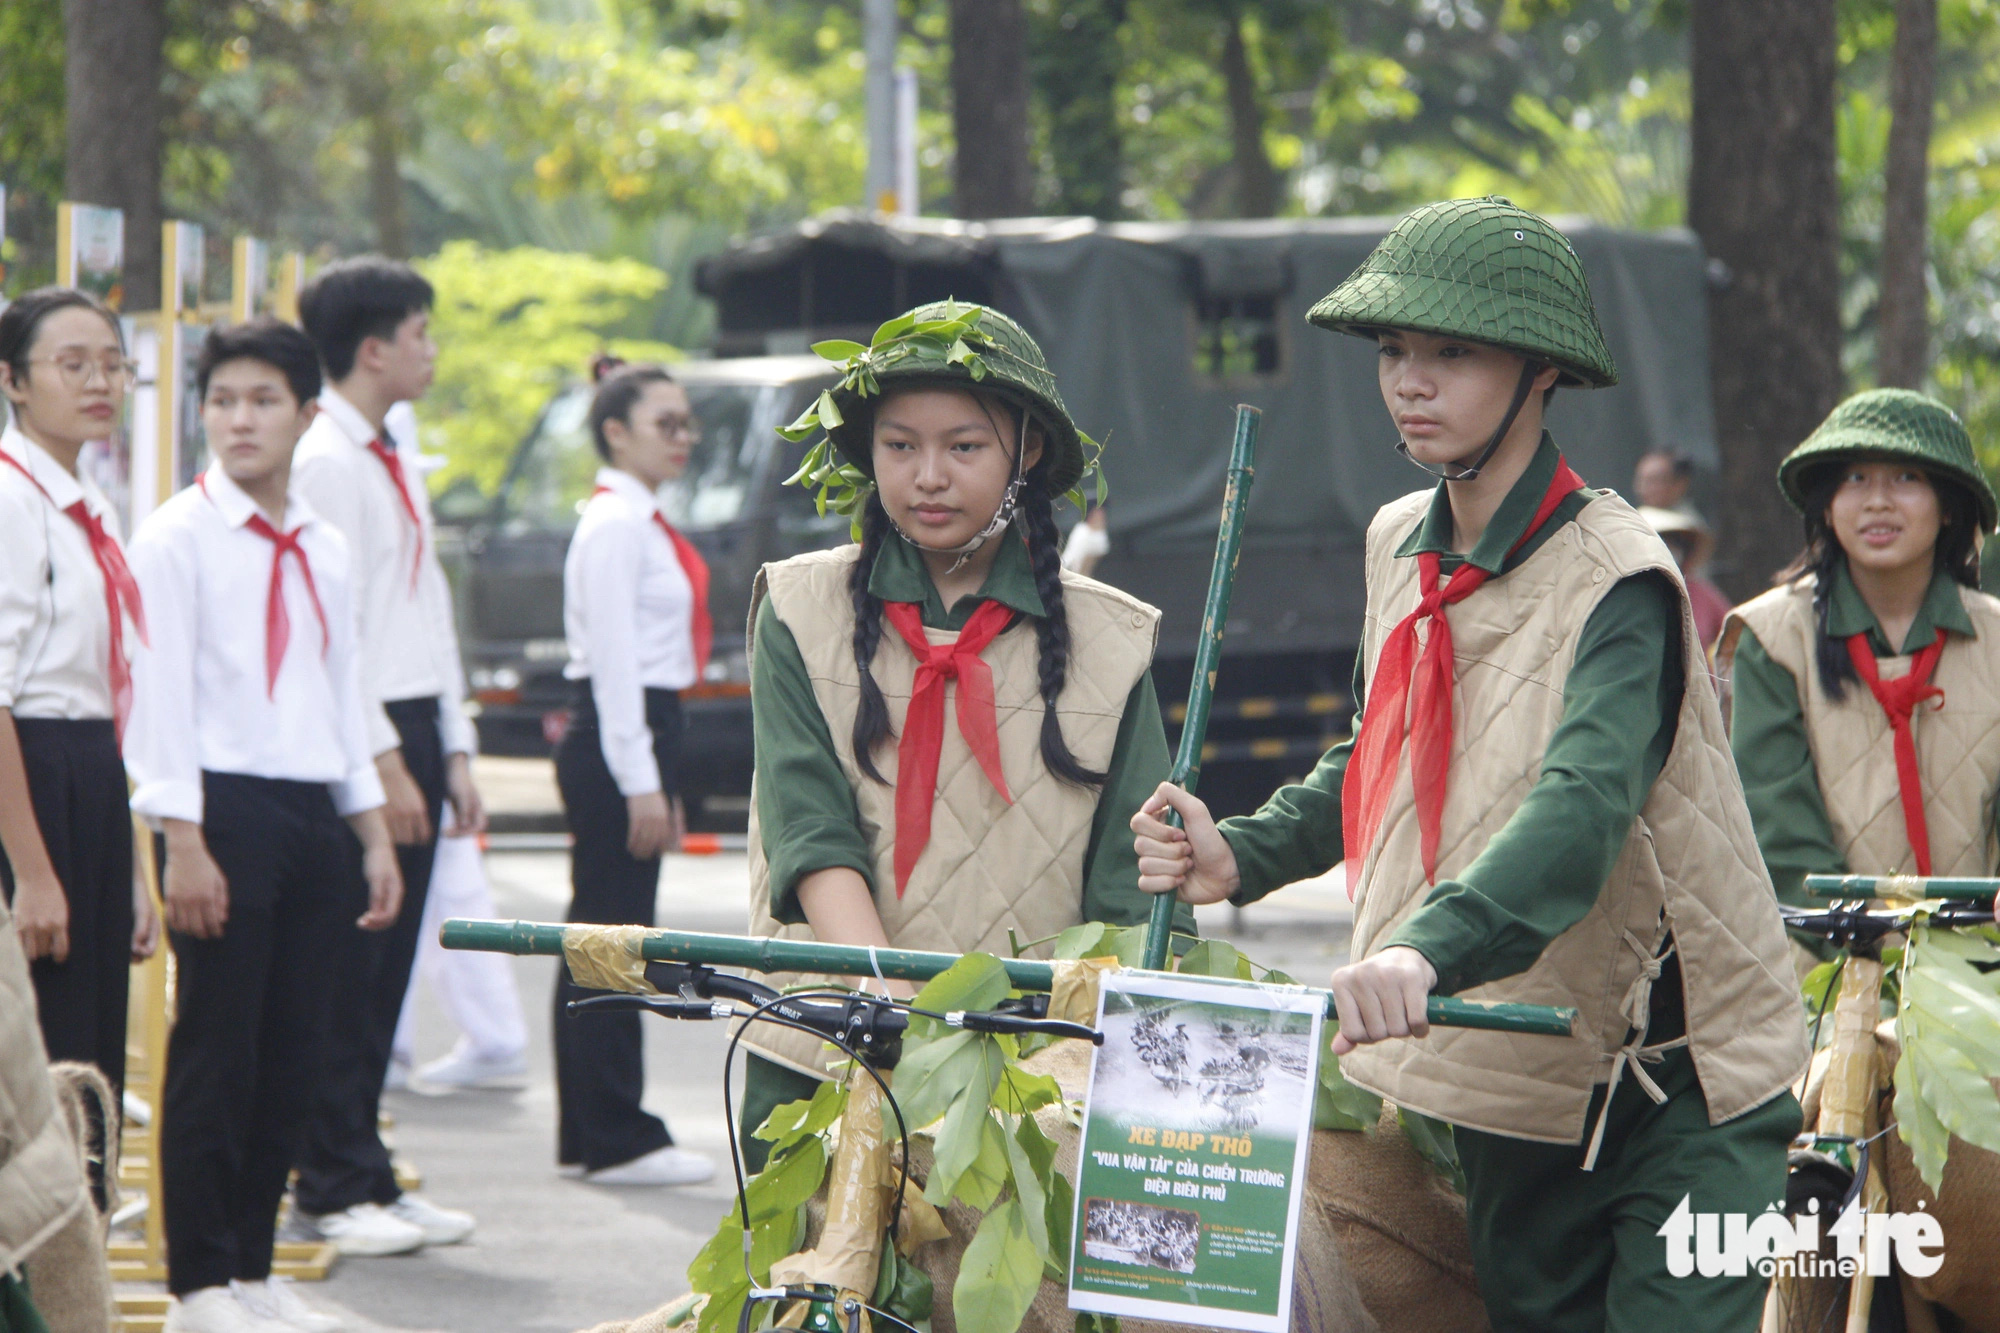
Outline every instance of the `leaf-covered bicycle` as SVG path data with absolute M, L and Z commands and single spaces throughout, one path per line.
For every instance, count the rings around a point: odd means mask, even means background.
M 1839 954 L 1803 979 L 1816 1052 L 1804 1097 L 1810 1123 L 1791 1154 L 1785 1210 L 1795 1218 L 1818 1214 L 1823 1246 L 1838 1232 L 1866 1235 L 1870 1221 L 1915 1201 L 1893 1197 L 1886 1164 L 1901 1141 L 1935 1208 L 1955 1136 L 1979 1158 L 2000 1150 L 2000 934 L 1995 927 L 1993 897 L 2000 880 L 1811 875 L 1806 888 L 1829 902 L 1823 910 L 1784 908 L 1787 926 L 1837 947 Z M 1862 1261 L 1850 1275 L 1801 1275 L 1780 1266 L 1765 1312 L 1766 1333 L 1842 1330 L 1846 1333 L 1929 1333 L 1964 1315 L 1986 1328 L 1995 1310 L 1969 1308 L 1952 1282 L 1921 1284 L 1905 1272 L 1883 1285 Z M 2000 1198 L 1955 1198 L 1947 1191 L 1942 1201 L 1962 1212 L 2000 1207 Z M 1991 1268 L 1994 1256 L 1960 1255 L 1952 1260 L 1959 1268 Z M 1940 1319 L 1930 1300 L 1957 1312 Z M 1961 1233 L 1960 1246 L 1977 1241 Z

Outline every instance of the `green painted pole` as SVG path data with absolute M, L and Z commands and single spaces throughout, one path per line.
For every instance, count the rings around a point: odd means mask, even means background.
M 640 953 L 648 961 L 695 963 L 763 972 L 810 972 L 870 976 L 878 969 L 884 977 L 925 982 L 959 961 L 961 955 L 887 948 L 870 951 L 865 947 L 782 939 L 722 935 L 654 929 L 644 935 Z M 1527 1004 L 1489 1003 L 1434 996 L 1429 1001 L 1428 1018 L 1434 1025 L 1560 1036 L 1574 1035 L 1575 1010 Z M 446 948 L 530 955 L 561 955 L 566 926 L 531 922 L 452 919 L 442 924 L 441 941 Z M 1049 991 L 1053 986 L 1053 968 L 1049 962 L 1013 958 L 1002 962 L 1014 987 L 1026 991 Z M 1330 992 L 1308 987 L 1323 998 L 1328 1019 L 1337 1018 Z M 1222 984 L 1253 984 L 1221 978 L 1202 978 Z
M 1991 900 L 2000 888 L 2000 878 L 1844 875 L 1807 875 L 1804 882 L 1806 890 L 1814 897 L 1845 900 L 1891 897 L 1919 901 L 1929 899 L 1971 900 Z
M 1198 783 L 1204 739 L 1220 661 L 1243 529 L 1243 519 L 1254 475 L 1254 454 L 1262 410 L 1240 403 L 1236 408 L 1233 445 L 1227 471 L 1221 518 L 1183 725 L 1169 781 L 1192 793 Z M 1174 894 L 1159 894 L 1152 903 L 1144 956 L 1145 968 L 1159 971 L 1166 966 L 1177 900 Z M 1169 811 L 1167 823 L 1180 827 L 1178 814 Z

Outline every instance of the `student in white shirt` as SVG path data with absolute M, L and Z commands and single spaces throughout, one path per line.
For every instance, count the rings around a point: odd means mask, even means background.
M 319 365 L 303 333 L 264 318 L 209 334 L 196 369 L 212 466 L 140 525 L 130 555 L 148 610 L 149 643 L 135 663 L 133 712 L 124 739 L 136 810 L 165 832 L 164 908 L 177 963 L 177 1016 L 169 1043 L 161 1124 L 161 1175 L 172 1307 L 167 1333 L 276 1333 L 339 1327 L 270 1277 L 276 1214 L 323 1074 L 321 1049 L 341 958 L 328 944 L 349 927 L 379 933 L 396 921 L 403 891 L 366 730 L 356 664 L 354 589 L 346 541 L 288 486 L 293 448 L 313 415 Z
M 657 488 L 682 474 L 700 434 L 686 391 L 659 365 L 617 366 L 601 357 L 589 422 L 604 463 L 566 555 L 564 617 L 570 660 L 564 674 L 577 684 L 568 728 L 555 753 L 557 777 L 573 839 L 571 922 L 652 925 L 663 854 L 678 847 L 683 829 L 677 794 L 682 722 L 678 693 L 700 679 L 713 638 L 707 603 L 708 568 L 695 548 L 668 524 L 657 503 Z M 708 1159 L 675 1147 L 664 1122 L 640 1108 L 645 1075 L 637 1014 L 570 1015 L 565 1004 L 586 995 L 562 968 L 557 974 L 554 1039 L 559 1099 L 558 1167 L 599 1184 L 665 1185 L 706 1182 L 715 1169 Z
M 107 500 L 76 465 L 85 445 L 117 428 L 130 370 L 115 317 L 94 297 L 74 289 L 49 287 L 28 293 L 0 313 L 0 383 L 14 418 L 0 438 L 0 850 L 0 873 L 36 989 L 42 1034 L 50 1059 L 94 1063 L 116 1087 L 124 1080 L 129 963 L 153 953 L 159 926 L 149 893 L 134 883 L 126 777 L 116 734 L 129 698 L 129 650 L 146 631 L 143 609 L 119 544 L 119 523 Z
M 392 407 L 421 397 L 431 382 L 436 349 L 427 331 L 433 288 L 407 264 L 365 256 L 328 265 L 300 292 L 300 319 L 319 351 L 327 380 L 318 415 L 297 449 L 296 486 L 319 514 L 344 534 L 352 551 L 359 620 L 359 660 L 370 747 L 387 799 L 385 814 L 401 863 L 407 907 L 396 927 L 376 937 L 347 932 L 326 1073 L 296 1188 L 297 1211 L 347 1255 L 382 1254 L 465 1240 L 475 1227 L 472 1216 L 402 1193 L 376 1126 L 397 1023 L 413 966 L 444 806 L 452 807 L 452 832 L 478 832 L 485 816 L 469 770 L 476 737 L 463 708 L 463 681 L 449 588 L 435 552 L 429 506 L 412 438 L 394 438 L 387 424 Z M 389 1218 L 406 1224 L 398 1244 Z

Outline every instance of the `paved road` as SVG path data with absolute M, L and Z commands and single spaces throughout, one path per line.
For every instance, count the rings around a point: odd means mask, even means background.
M 554 1100 L 548 1030 L 554 960 L 524 957 L 513 962 L 533 1037 L 530 1087 L 521 1093 L 464 1093 L 442 1098 L 390 1094 L 398 1148 L 423 1172 L 427 1197 L 475 1212 L 481 1228 L 471 1243 L 402 1258 L 343 1261 L 327 1282 L 301 1287 L 308 1299 L 351 1316 L 357 1330 L 448 1330 L 466 1333 L 568 1333 L 603 1320 L 634 1316 L 686 1290 L 685 1268 L 730 1204 L 720 1083 L 722 1025 L 647 1023 L 647 1105 L 666 1118 L 681 1145 L 709 1155 L 725 1170 L 712 1185 L 674 1189 L 611 1189 L 560 1179 L 553 1168 Z M 1236 917 L 1228 908 L 1203 909 L 1203 932 L 1227 936 L 1255 960 L 1317 985 L 1345 955 L 1351 919 L 1345 897 L 1332 878 L 1290 888 Z M 742 854 L 670 858 L 663 871 L 658 908 L 659 924 L 704 931 L 739 932 L 745 920 L 746 868 Z M 567 899 L 567 856 L 557 852 L 509 852 L 487 857 L 498 910 L 503 916 L 559 921 Z M 431 998 L 420 991 L 419 1056 L 427 1059 L 448 1049 L 454 1036 Z

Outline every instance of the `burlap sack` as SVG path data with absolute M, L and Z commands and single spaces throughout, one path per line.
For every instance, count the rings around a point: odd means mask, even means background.
M 33 1301 L 52 1333 L 108 1333 L 119 1326 L 106 1252 L 107 1220 L 94 1207 L 86 1206 L 31 1256 L 25 1266 Z M 58 1107 L 78 1148 L 80 1166 L 89 1155 L 102 1155 L 106 1180 L 115 1204 L 120 1107 L 103 1075 L 94 1066 L 66 1061 L 50 1066 Z M 110 1126 L 110 1133 L 102 1135 L 96 1126 Z
M 1490 1326 L 1472 1269 L 1464 1202 L 1414 1149 L 1399 1126 L 1394 1107 L 1386 1104 L 1375 1133 L 1320 1131 L 1314 1135 L 1308 1202 L 1359 1284 L 1362 1299 L 1385 1333 L 1484 1333 Z
M 1938 1218 L 1944 1237 L 1941 1268 L 1929 1278 L 1911 1279 L 1919 1295 L 1957 1315 L 1971 1333 L 2000 1333 L 2000 1156 L 1951 1136 L 1941 1189 L 1935 1194 L 1925 1185 L 1900 1134 L 1890 1132 L 1882 1141 L 1888 1145 L 1886 1181 L 1893 1212 L 1914 1212 L 1921 1206 Z M 1891 1069 L 1900 1052 L 1891 1023 L 1885 1023 L 1877 1034 L 1885 1069 Z M 1893 1124 L 1893 1098 L 1884 1096 L 1885 1122 Z

